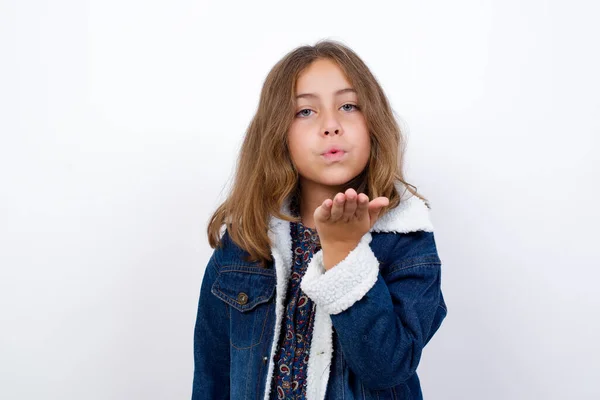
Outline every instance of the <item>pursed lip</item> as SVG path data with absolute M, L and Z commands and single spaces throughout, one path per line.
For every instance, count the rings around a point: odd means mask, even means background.
M 320 154 L 323 155 L 324 155 L 332 153 L 336 153 L 340 152 L 345 153 L 346 151 L 339 146 L 329 146 L 325 151 Z
M 340 150 L 340 151 L 323 153 L 321 156 L 325 161 L 327 163 L 331 163 L 340 162 L 346 158 L 346 156 L 347 152 Z

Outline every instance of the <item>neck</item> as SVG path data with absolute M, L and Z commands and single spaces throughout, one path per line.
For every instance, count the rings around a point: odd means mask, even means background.
M 300 190 L 299 194 L 300 198 L 299 205 L 299 211 L 303 226 L 313 229 L 315 228 L 314 215 L 315 210 L 327 199 L 332 199 L 338 193 L 343 191 L 343 185 L 331 186 L 321 184 L 311 181 L 303 179 L 300 184 Z

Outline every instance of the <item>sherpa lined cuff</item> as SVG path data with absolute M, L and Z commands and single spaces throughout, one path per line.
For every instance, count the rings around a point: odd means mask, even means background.
M 337 314 L 345 310 L 363 297 L 375 284 L 379 271 L 379 263 L 369 245 L 372 239 L 371 233 L 367 232 L 361 239 L 356 248 L 349 252 L 348 256 L 332 268 L 326 271 L 323 264 L 323 253 L 322 249 L 314 254 L 301 281 L 301 288 L 318 306 L 322 307 L 329 314 Z

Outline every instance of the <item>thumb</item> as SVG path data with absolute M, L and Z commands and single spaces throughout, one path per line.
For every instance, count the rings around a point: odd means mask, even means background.
M 378 197 L 370 202 L 368 207 L 371 227 L 372 227 L 379 217 L 380 212 L 383 207 L 389 205 L 389 199 L 385 197 Z

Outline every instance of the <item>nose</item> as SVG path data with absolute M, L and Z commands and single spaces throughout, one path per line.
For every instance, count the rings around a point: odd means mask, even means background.
M 337 117 L 336 111 L 332 110 L 323 110 L 322 117 L 323 118 L 322 122 L 323 126 L 322 127 L 324 135 L 328 136 L 332 133 L 336 135 L 342 134 L 343 130 L 341 125 Z
M 332 133 L 336 135 L 341 134 L 343 130 L 339 122 L 335 117 L 336 116 L 329 116 L 331 117 L 325 119 L 324 124 L 324 133 L 325 135 L 329 135 Z

